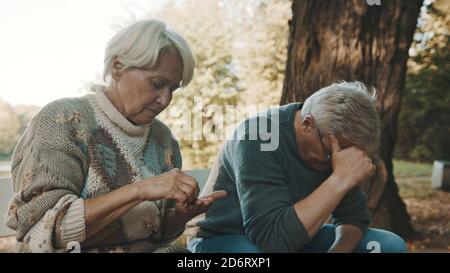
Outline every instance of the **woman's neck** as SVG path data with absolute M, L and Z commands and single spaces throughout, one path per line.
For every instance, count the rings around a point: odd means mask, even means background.
M 128 118 L 128 115 L 123 104 L 118 92 L 117 88 L 114 88 L 110 86 L 111 87 L 106 88 L 104 92 L 105 95 L 114 107 L 130 122 L 135 125 L 136 125 L 132 120 Z

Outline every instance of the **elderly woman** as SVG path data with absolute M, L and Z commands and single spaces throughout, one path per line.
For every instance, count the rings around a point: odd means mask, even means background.
M 153 252 L 167 245 L 182 233 L 187 221 L 208 209 L 214 200 L 224 196 L 224 191 L 198 199 L 198 186 L 196 180 L 181 171 L 181 158 L 178 144 L 167 127 L 155 117 L 169 105 L 174 91 L 189 84 L 193 76 L 195 62 L 189 46 L 181 36 L 165 27 L 164 23 L 154 20 L 147 20 L 138 22 L 123 29 L 110 40 L 106 46 L 104 76 L 109 85 L 96 87 L 96 93 L 77 98 L 60 99 L 45 106 L 33 119 L 14 151 L 12 167 L 12 179 L 16 194 L 9 209 L 7 225 L 17 231 L 17 252 L 64 252 L 72 245 L 80 244 L 82 251 L 92 251 Z

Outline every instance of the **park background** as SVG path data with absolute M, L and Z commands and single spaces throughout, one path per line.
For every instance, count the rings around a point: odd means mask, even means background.
M 431 187 L 432 164 L 436 160 L 450 160 L 450 0 L 397 0 L 387 1 L 341 0 L 334 1 L 324 0 L 187 0 L 149 1 L 140 0 L 50 1 L 2 0 L 0 4 L 0 60 L 0 183 L 9 183 L 9 165 L 14 147 L 30 120 L 45 104 L 62 97 L 81 96 L 87 94 L 92 83 L 101 81 L 104 47 L 109 38 L 122 27 L 140 19 L 159 18 L 186 37 L 196 56 L 197 64 L 193 82 L 186 88 L 176 92 L 172 103 L 160 118 L 171 128 L 178 128 L 186 121 L 169 115 L 170 111 L 194 111 L 213 124 L 220 121 L 202 107 L 195 107 L 193 97 L 201 96 L 205 105 L 281 105 L 296 100 L 300 101 L 319 88 L 339 80 L 359 80 L 376 88 L 379 94 L 377 104 L 383 127 L 381 154 L 386 170 L 385 178 L 374 179 L 367 187 L 372 213 L 375 217 L 374 226 L 391 229 L 407 240 L 410 251 L 429 252 L 450 252 L 450 193 Z M 210 168 L 223 141 L 181 139 L 180 143 L 183 157 L 183 169 Z M 6 249 L 12 244 L 12 238 L 2 238 L 0 242 L 0 249 Z

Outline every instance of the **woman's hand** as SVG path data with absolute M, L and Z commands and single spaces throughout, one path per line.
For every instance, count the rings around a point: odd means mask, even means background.
M 206 212 L 214 201 L 224 197 L 228 194 L 224 191 L 217 191 L 205 196 L 200 198 L 189 204 L 183 204 L 177 203 L 175 207 L 167 210 L 166 211 L 163 223 L 163 236 L 167 236 L 170 237 L 181 232 L 185 230 L 186 223 L 196 216 Z
M 195 217 L 207 211 L 212 204 L 214 202 L 219 199 L 223 198 L 227 196 L 227 192 L 222 190 L 221 190 L 210 193 L 209 195 L 199 198 L 193 202 L 188 204 L 184 204 L 177 203 L 176 208 L 176 214 L 186 222 Z
M 137 184 L 139 188 L 138 194 L 141 201 L 150 201 L 164 199 L 174 200 L 181 205 L 186 205 L 195 202 L 199 193 L 199 189 L 197 181 L 192 177 L 186 174 L 180 170 L 175 168 L 170 171 L 157 176 L 151 177 L 142 181 Z

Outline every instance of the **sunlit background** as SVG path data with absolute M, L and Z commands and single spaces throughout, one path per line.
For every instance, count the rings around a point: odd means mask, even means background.
M 288 22 L 292 16 L 290 0 L 165 0 L 103 0 L 87 1 L 65 0 L 1 0 L 0 5 L 0 110 L 0 159 L 9 159 L 15 144 L 33 115 L 44 105 L 59 98 L 85 95 L 91 82 L 100 81 L 103 68 L 104 49 L 107 42 L 120 28 L 141 19 L 154 18 L 163 20 L 187 39 L 198 59 L 193 81 L 187 89 L 177 92 L 171 106 L 160 116 L 180 139 L 182 134 L 176 130 L 186 122 L 183 118 L 177 117 L 175 112 L 185 113 L 193 109 L 192 97 L 201 96 L 204 104 L 229 105 L 279 105 L 284 77 L 289 33 Z M 444 0 L 426 0 L 418 20 L 418 26 L 410 52 L 411 57 L 408 63 L 408 72 L 398 127 L 397 158 L 431 163 L 435 158 L 447 158 L 450 145 L 441 124 L 448 123 L 449 117 L 441 114 L 448 100 L 446 90 L 439 87 L 446 82 L 447 67 L 441 64 L 448 62 L 445 49 L 449 34 L 449 2 Z M 185 167 L 207 167 L 211 165 L 222 141 L 186 141 L 182 144 Z M 205 117 L 213 121 L 215 117 Z
M 31 104 L 42 106 L 55 99 L 63 97 L 79 95 L 84 82 L 92 81 L 102 71 L 104 50 L 105 45 L 115 32 L 113 26 L 121 22 L 132 14 L 139 15 L 144 10 L 149 10 L 152 4 L 156 4 L 156 1 L 134 0 L 104 0 L 94 1 L 48 0 L 39 1 L 27 0 L 1 0 L 0 5 L 0 31 L 1 35 L 0 56 L 2 63 L 0 67 L 0 98 L 13 105 L 24 104 Z
M 284 74 L 288 37 L 288 21 L 291 17 L 291 2 L 287 0 L 264 1 L 256 0 L 247 1 L 195 0 L 173 1 L 117 0 L 83 1 L 11 1 L 0 2 L 0 31 L 4 42 L 0 44 L 0 56 L 3 61 L 1 68 L 0 103 L 3 109 L 0 113 L 1 133 L 0 158 L 9 159 L 14 146 L 30 119 L 46 104 L 54 100 L 65 97 L 81 96 L 89 92 L 90 83 L 102 81 L 104 49 L 109 39 L 121 28 L 140 19 L 156 18 L 162 20 L 185 37 L 194 51 L 197 61 L 194 78 L 189 87 L 176 93 L 170 107 L 159 116 L 172 128 L 179 139 L 183 138 L 178 129 L 186 121 L 176 113 L 186 113 L 194 109 L 192 99 L 196 96 L 201 97 L 204 105 L 261 105 L 259 111 L 266 106 L 279 104 Z M 223 138 L 217 141 L 186 141 L 182 143 L 185 166 L 189 168 L 210 166 Z M 214 123 L 215 117 L 207 117 Z M 233 124 L 241 121 L 236 119 Z

